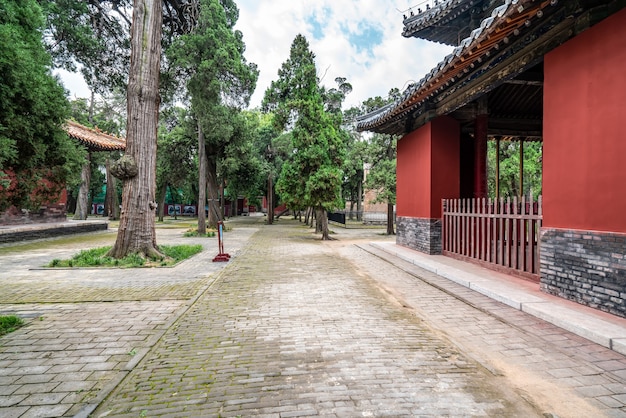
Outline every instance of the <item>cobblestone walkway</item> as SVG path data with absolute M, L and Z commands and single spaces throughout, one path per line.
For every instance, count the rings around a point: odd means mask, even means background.
M 226 234 L 226 250 L 234 256 L 229 263 L 211 263 L 217 247 L 214 240 L 182 238 L 182 230 L 158 230 L 160 244 L 202 242 L 204 252 L 172 269 L 103 269 L 49 270 L 40 267 L 54 258 L 66 258 L 87 244 L 62 240 L 25 254 L 0 251 L 0 314 L 15 313 L 26 318 L 29 325 L 0 339 L 0 418 L 61 417 L 290 417 L 313 416 L 346 417 L 366 416 L 409 417 L 445 416 L 532 417 L 626 417 L 626 357 L 377 250 L 367 242 L 384 239 L 377 230 L 345 230 L 334 226 L 336 241 L 322 242 L 299 222 L 282 218 L 277 225 L 263 226 L 263 218 L 245 218 L 233 221 L 233 231 Z M 100 246 L 114 239 L 114 234 L 94 234 L 90 246 Z
M 90 237 L 61 239 L 33 245 L 38 248 L 27 253 L 6 251 L 0 256 L 0 314 L 15 314 L 27 320 L 27 326 L 0 339 L 0 418 L 74 416 L 110 392 L 143 357 L 179 315 L 183 313 L 193 299 L 215 279 L 218 272 L 226 266 L 222 263 L 211 263 L 218 249 L 215 240 L 183 238 L 181 229 L 157 229 L 158 241 L 163 244 L 200 243 L 206 248 L 203 252 L 173 268 L 145 269 L 45 269 L 41 267 L 55 258 L 68 258 L 82 248 L 109 245 L 115 240 L 115 232 L 94 234 Z M 227 233 L 228 250 L 235 255 L 257 229 L 241 225 L 235 231 Z
M 294 417 L 319 415 L 343 417 L 370 416 L 538 416 L 537 412 L 507 388 L 505 382 L 459 352 L 456 347 L 400 306 L 392 304 L 369 278 L 356 275 L 351 265 L 297 224 L 268 227 L 254 235 L 242 254 L 229 265 L 222 276 L 164 336 L 159 343 L 93 416 L 148 416 L 189 417 L 247 416 Z

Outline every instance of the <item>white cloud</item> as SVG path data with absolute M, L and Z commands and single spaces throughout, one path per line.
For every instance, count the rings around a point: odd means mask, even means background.
M 238 0 L 240 15 L 236 28 L 243 33 L 246 46 L 246 59 L 257 64 L 260 71 L 259 81 L 251 102 L 252 107 L 259 106 L 266 90 L 277 77 L 278 69 L 289 56 L 290 46 L 296 35 L 300 33 L 306 37 L 315 56 L 319 75 L 324 77 L 323 84 L 332 88 L 336 77 L 345 77 L 353 86 L 353 92 L 347 97 L 346 106 L 354 106 L 371 97 L 386 96 L 390 89 L 396 87 L 403 90 L 409 82 L 418 81 L 451 51 L 451 47 L 432 43 L 418 39 L 402 37 L 402 12 L 415 4 L 415 0 Z M 89 91 L 78 75 L 69 76 L 66 72 L 60 75 L 73 96 L 88 97 Z M 364 40 L 364 31 L 373 30 L 380 33 L 380 43 L 354 44 L 350 39 Z
M 371 0 L 244 0 L 238 2 L 241 14 L 236 28 L 242 31 L 247 48 L 246 58 L 258 65 L 260 72 L 257 88 L 251 102 L 252 106 L 259 106 L 266 89 L 277 76 L 277 72 L 281 65 L 288 57 L 291 43 L 299 32 L 306 37 L 315 56 L 319 75 L 325 75 L 323 83 L 330 87 L 338 76 L 346 77 L 354 89 L 345 102 L 347 106 L 357 105 L 368 98 L 379 95 L 384 97 L 392 87 L 403 89 L 409 81 L 418 81 L 451 51 L 450 47 L 431 43 L 413 38 L 407 39 L 401 36 L 402 28 L 402 14 L 399 10 L 405 10 L 413 5 L 410 0 L 389 1 Z M 382 34 L 379 45 L 358 45 L 350 43 L 351 35 L 361 34 L 368 29 L 374 29 Z M 314 27 L 307 21 L 313 15 L 323 29 L 322 37 L 318 39 L 313 35 Z

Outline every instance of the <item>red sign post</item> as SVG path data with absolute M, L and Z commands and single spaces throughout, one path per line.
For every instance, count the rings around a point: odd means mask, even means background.
M 220 221 L 217 223 L 218 229 L 218 249 L 219 253 L 218 254 L 213 260 L 213 262 L 225 262 L 229 261 L 230 257 L 230 255 L 224 252 L 223 243 L 223 223 L 224 222 Z

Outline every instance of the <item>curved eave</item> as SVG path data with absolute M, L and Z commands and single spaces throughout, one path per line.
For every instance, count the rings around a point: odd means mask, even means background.
M 65 125 L 65 129 L 68 135 L 82 144 L 90 151 L 108 151 L 125 150 L 126 144 L 125 139 L 103 132 L 96 128 L 96 129 L 86 127 L 74 121 L 68 120 Z
M 444 25 L 472 7 L 480 1 L 477 0 L 441 0 L 439 3 L 424 11 L 408 18 L 403 21 L 404 27 L 402 34 L 405 37 L 413 37 L 418 32 L 435 25 Z
M 513 33 L 537 16 L 537 12 L 549 6 L 551 2 L 547 0 L 542 1 L 530 0 L 505 0 L 504 4 L 494 9 L 489 17 L 483 20 L 480 26 L 472 31 L 470 36 L 462 41 L 458 47 L 418 82 L 409 86 L 398 100 L 391 104 L 360 117 L 357 124 L 357 130 L 394 134 L 404 133 L 404 121 L 408 114 L 451 87 L 470 74 L 479 63 L 505 38 Z

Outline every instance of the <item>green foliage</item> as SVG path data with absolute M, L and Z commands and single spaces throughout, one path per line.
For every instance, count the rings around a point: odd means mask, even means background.
M 45 44 L 54 59 L 55 64 L 70 71 L 76 71 L 79 63 L 80 71 L 89 87 L 99 93 L 125 87 L 128 77 L 130 50 L 130 14 L 133 4 L 133 0 L 101 1 L 67 0 L 40 1 L 46 17 Z
M 44 21 L 42 10 L 35 0 L 0 0 L 0 55 L 0 153 L 0 186 L 4 189 L 0 196 L 0 211 L 11 205 L 29 209 L 38 209 L 41 204 L 57 197 L 68 179 L 78 174 L 86 153 L 70 140 L 62 127 L 69 113 L 65 92 L 57 79 L 50 74 L 51 59 L 43 47 L 41 33 Z
M 366 188 L 378 191 L 377 192 L 376 197 L 372 203 L 377 203 L 381 202 L 395 204 L 396 200 L 396 158 L 380 160 L 378 164 L 373 165 L 367 176 L 366 183 Z
M 208 231 L 204 234 L 200 234 L 197 229 L 190 229 L 186 231 L 183 234 L 184 237 L 197 237 L 202 236 L 211 238 L 216 236 L 216 231 L 210 230 Z
M 302 209 L 308 205 L 320 209 L 330 209 L 342 205 L 341 196 L 341 186 L 343 179 L 342 166 L 345 156 L 345 145 L 346 135 L 341 129 L 341 114 L 337 112 L 333 103 L 342 98 L 351 89 L 344 79 L 338 79 L 341 88 L 329 94 L 319 87 L 313 53 L 309 49 L 305 36 L 297 35 L 292 44 L 289 59 L 283 63 L 278 72 L 279 78 L 273 82 L 266 92 L 263 102 L 264 110 L 273 112 L 275 128 L 282 130 L 291 127 L 291 137 L 294 150 L 289 161 L 284 163 L 276 188 L 283 201 L 292 209 Z M 328 98 L 330 105 L 324 103 L 324 97 Z
M 225 164 L 224 160 L 229 157 L 245 155 L 245 145 L 240 147 L 249 137 L 248 130 L 249 126 L 239 110 L 248 105 L 250 97 L 255 89 L 258 76 L 258 71 L 255 64 L 247 62 L 244 56 L 245 46 L 241 32 L 233 29 L 238 17 L 238 10 L 233 0 L 200 0 L 200 16 L 197 24 L 191 33 L 178 37 L 166 52 L 168 60 L 186 82 L 187 92 L 191 99 L 191 108 L 199 129 L 204 135 L 210 196 L 217 196 L 218 180 L 218 167 L 221 163 L 223 174 L 236 172 L 240 169 L 232 164 L 232 159 Z M 205 202 L 198 202 L 200 207 L 204 207 Z M 213 213 L 210 208 L 215 206 L 210 204 L 209 214 Z M 254 165 L 254 161 L 248 160 L 250 164 Z
M 123 258 L 117 259 L 110 257 L 106 255 L 111 248 L 110 246 L 91 249 L 81 251 L 70 259 L 66 260 L 52 260 L 47 267 L 141 267 L 146 266 L 151 267 L 157 265 L 166 266 L 175 264 L 202 251 L 202 245 L 184 245 L 170 246 L 164 245 L 159 247 L 160 252 L 165 256 L 165 259 L 159 258 L 155 258 L 147 259 L 136 253 L 130 254 Z
M 197 184 L 197 163 L 194 152 L 197 147 L 196 130 L 196 123 L 187 110 L 176 107 L 163 111 L 159 124 L 157 152 L 157 189 L 159 193 L 163 193 L 167 185 L 181 191 L 183 195 L 178 202 L 195 201 L 196 192 L 197 188 L 190 189 L 190 185 Z
M 263 156 L 256 146 L 256 139 L 259 127 L 259 113 L 244 111 L 239 114 L 234 125 L 233 137 L 237 139 L 225 145 L 220 170 L 224 178 L 228 179 L 226 193 L 230 196 L 245 196 L 250 203 L 257 204 L 258 197 L 264 194 L 266 190 L 267 169 Z
M 239 108 L 246 106 L 255 87 L 258 76 L 256 65 L 246 61 L 244 56 L 245 46 L 242 33 L 233 29 L 238 17 L 237 7 L 232 0 L 201 0 L 200 16 L 197 25 L 191 33 L 179 37 L 165 53 L 172 64 L 181 70 L 187 80 L 187 85 L 192 101 L 192 106 L 199 116 L 213 106 L 219 104 L 229 107 Z
M 122 135 L 126 128 L 126 95 L 122 92 L 117 92 L 114 94 L 98 97 L 94 97 L 94 102 L 92 107 L 90 99 L 82 98 L 77 98 L 70 101 L 71 116 L 74 120 L 83 125 L 94 128 L 96 127 L 104 132 L 119 136 L 124 136 Z
M 0 316 L 0 337 L 14 331 L 24 325 L 24 321 L 20 318 L 14 315 L 9 315 L 5 316 Z
M 346 165 L 347 176 L 344 185 L 344 193 L 352 199 L 356 198 L 356 188 L 363 177 L 363 163 L 367 164 L 368 170 L 364 187 L 370 190 L 376 190 L 376 198 L 371 203 L 381 203 L 395 204 L 396 194 L 396 156 L 397 138 L 389 135 L 374 133 L 365 140 L 361 140 L 358 133 L 352 132 L 352 140 L 349 144 L 349 161 Z M 389 91 L 387 99 L 378 96 L 365 100 L 360 107 L 348 109 L 345 113 L 346 119 L 353 120 L 360 114 L 366 113 L 384 106 L 397 98 L 400 93 L 396 87 Z
M 373 203 L 377 203 L 381 202 L 388 203 L 395 203 L 396 195 L 396 153 L 397 141 L 395 137 L 383 134 L 373 134 L 370 141 L 367 160 L 371 166 L 367 175 L 365 188 L 377 191 L 377 196 Z
M 522 194 L 520 188 L 520 141 L 501 141 L 499 158 L 500 164 L 499 188 L 501 197 L 528 196 L 531 192 L 535 198 L 542 193 L 542 142 L 524 142 L 523 146 L 524 164 L 524 182 Z M 488 141 L 488 195 L 492 198 L 496 197 L 496 141 Z

